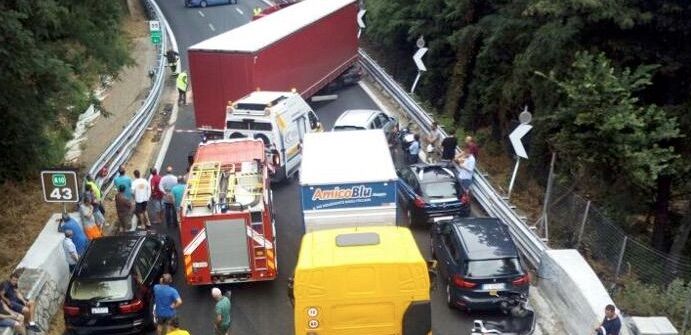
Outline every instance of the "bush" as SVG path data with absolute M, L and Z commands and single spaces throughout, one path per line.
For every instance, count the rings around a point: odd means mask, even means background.
M 667 287 L 645 284 L 634 278 L 623 278 L 620 283 L 622 287 L 614 294 L 614 299 L 617 303 L 617 307 L 625 313 L 629 315 L 638 316 L 664 316 L 670 319 L 676 328 L 680 331 L 683 322 L 687 299 L 691 293 L 691 286 L 680 279 L 676 279 L 670 283 Z M 686 334 L 691 334 L 691 331 L 687 331 Z

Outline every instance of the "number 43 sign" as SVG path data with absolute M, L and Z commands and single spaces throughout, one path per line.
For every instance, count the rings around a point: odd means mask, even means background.
M 79 202 L 79 197 L 78 196 L 79 192 L 76 172 L 67 170 L 45 170 L 41 172 L 41 177 L 44 199 L 47 202 Z

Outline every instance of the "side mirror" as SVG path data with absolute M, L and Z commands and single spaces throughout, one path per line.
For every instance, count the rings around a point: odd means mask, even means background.
M 437 261 L 435 260 L 427 260 L 427 265 L 430 283 L 430 291 L 434 291 L 436 289 L 436 285 L 437 281 L 436 279 L 438 274 L 437 265 Z

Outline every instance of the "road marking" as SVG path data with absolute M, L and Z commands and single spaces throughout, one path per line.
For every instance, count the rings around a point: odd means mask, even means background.
M 244 13 L 241 9 L 237 8 L 234 9 L 241 15 L 244 15 Z
M 215 31 L 215 29 L 213 25 L 214 24 L 209 23 L 209 28 L 213 31 Z
M 204 13 L 200 10 L 198 12 L 201 17 L 205 17 Z

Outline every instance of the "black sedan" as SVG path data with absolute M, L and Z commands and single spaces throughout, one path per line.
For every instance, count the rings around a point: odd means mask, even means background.
M 67 334 L 138 334 L 145 330 L 154 328 L 153 313 L 153 285 L 157 284 L 164 273 L 175 273 L 178 267 L 178 258 L 173 240 L 163 234 L 148 234 L 144 232 L 117 236 L 102 237 L 93 241 L 76 267 L 68 286 L 63 309 Z
M 436 219 L 447 219 L 453 216 L 468 216 L 470 212 L 470 194 L 468 190 L 463 190 L 455 175 L 453 167 L 440 164 L 428 164 L 420 163 L 401 168 L 397 171 L 399 178 L 398 189 L 406 208 L 411 225 L 427 223 L 431 223 Z

